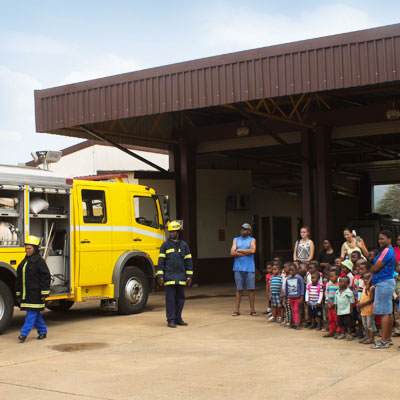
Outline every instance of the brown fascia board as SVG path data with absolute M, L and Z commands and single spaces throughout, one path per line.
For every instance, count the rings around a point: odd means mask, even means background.
M 351 32 L 277 45 L 236 52 L 183 62 L 152 68 L 76 83 L 35 91 L 35 96 L 39 98 L 52 96 L 90 89 L 137 80 L 182 72 L 202 68 L 247 61 L 265 57 L 269 57 L 323 48 L 386 38 L 392 36 L 396 36 L 400 34 L 400 23 L 386 26 Z

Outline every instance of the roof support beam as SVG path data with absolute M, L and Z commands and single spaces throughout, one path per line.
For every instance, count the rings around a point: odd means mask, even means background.
M 128 139 L 133 139 L 142 141 L 147 142 L 161 143 L 174 144 L 178 144 L 178 140 L 159 138 L 151 138 L 153 137 L 134 135 L 133 133 L 116 131 L 100 129 L 101 128 L 96 128 L 96 133 L 99 134 L 99 133 L 105 135 L 117 135 L 121 137 L 125 137 Z M 83 130 L 78 127 L 71 127 L 66 129 L 76 131 L 81 131 Z
M 289 144 L 286 141 L 276 134 L 270 131 L 257 119 L 250 115 L 248 111 L 232 105 L 226 105 L 225 107 L 231 108 L 239 113 L 245 118 L 256 124 L 263 132 L 272 137 L 279 143 L 283 145 Z
M 159 166 L 139 155 L 135 153 L 115 142 L 105 137 L 100 134 L 95 132 L 84 125 L 80 125 L 80 128 L 87 133 L 92 136 L 108 143 L 129 155 L 139 160 L 152 167 L 161 172 L 167 172 L 165 169 Z
M 387 149 L 381 146 L 366 142 L 365 140 L 359 139 L 352 139 L 351 141 L 359 145 L 366 146 L 364 147 L 370 148 L 377 151 L 379 155 L 380 154 L 388 158 L 393 159 L 399 159 L 400 157 L 400 153 L 397 152 L 389 149 Z

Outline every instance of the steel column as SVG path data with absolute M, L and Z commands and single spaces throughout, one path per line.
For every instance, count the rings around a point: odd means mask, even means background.
M 194 278 L 197 283 L 199 277 L 199 273 L 197 259 L 197 231 L 196 182 L 196 150 L 195 145 L 186 141 L 181 141 L 175 152 L 175 162 L 177 178 L 176 187 L 177 217 L 178 219 L 182 218 L 184 221 L 184 227 L 183 238 L 188 244 L 190 248 L 192 256 L 194 269 Z
M 316 245 L 318 248 L 322 246 L 323 241 L 327 238 L 331 238 L 333 233 L 333 219 L 332 196 L 332 187 L 330 167 L 329 150 L 331 132 L 331 128 L 321 127 L 317 127 L 314 137 L 315 149 L 316 185 L 317 189 L 315 193 L 317 197 L 316 206 L 317 215 L 316 224 L 317 230 L 315 240 L 319 239 Z
M 303 220 L 303 225 L 307 226 L 311 229 L 312 233 L 314 232 L 313 225 L 314 220 L 313 215 L 314 206 L 313 185 L 313 169 L 312 142 L 312 134 L 311 130 L 306 130 L 301 132 L 301 152 L 302 174 L 302 198 Z
M 303 224 L 310 227 L 317 254 L 321 246 L 324 239 L 331 237 L 333 226 L 332 191 L 329 152 L 329 148 L 331 129 L 324 127 L 317 127 L 314 132 L 310 130 L 302 132 L 301 143 L 302 171 L 302 189 L 303 211 Z

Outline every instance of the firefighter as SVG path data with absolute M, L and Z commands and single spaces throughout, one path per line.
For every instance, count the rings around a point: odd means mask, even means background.
M 169 328 L 176 328 L 177 325 L 184 326 L 188 325 L 182 318 L 182 312 L 185 300 L 184 288 L 187 284 L 189 287 L 192 282 L 193 271 L 192 258 L 189 248 L 186 242 L 179 239 L 182 228 L 181 224 L 177 221 L 173 221 L 168 224 L 169 239 L 162 244 L 159 255 L 157 276 L 158 282 L 160 286 L 165 286 L 166 315 Z
M 25 243 L 26 256 L 19 265 L 17 270 L 16 293 L 17 301 L 21 309 L 27 311 L 25 322 L 18 337 L 19 342 L 23 344 L 33 327 L 37 328 L 38 335 L 37 339 L 41 340 L 46 338 L 47 334 L 47 327 L 40 313 L 45 307 L 45 299 L 50 293 L 50 288 L 51 276 L 45 261 L 41 256 L 39 252 L 39 246 L 40 240 L 34 236 L 29 236 Z

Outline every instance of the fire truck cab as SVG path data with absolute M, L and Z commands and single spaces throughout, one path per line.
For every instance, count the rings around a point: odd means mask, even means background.
M 101 300 L 101 308 L 127 314 L 140 313 L 147 303 L 148 295 L 155 287 L 155 267 L 160 247 L 165 238 L 165 224 L 159 197 L 154 190 L 148 187 L 117 182 L 107 182 L 75 180 L 55 176 L 53 172 L 24 167 L 0 166 L 0 333 L 8 327 L 12 319 L 15 303 L 15 291 L 16 269 L 25 256 L 24 243 L 27 235 L 35 235 L 41 239 L 40 249 L 52 275 L 51 292 L 47 300 L 47 308 L 54 311 L 67 311 L 75 302 Z

